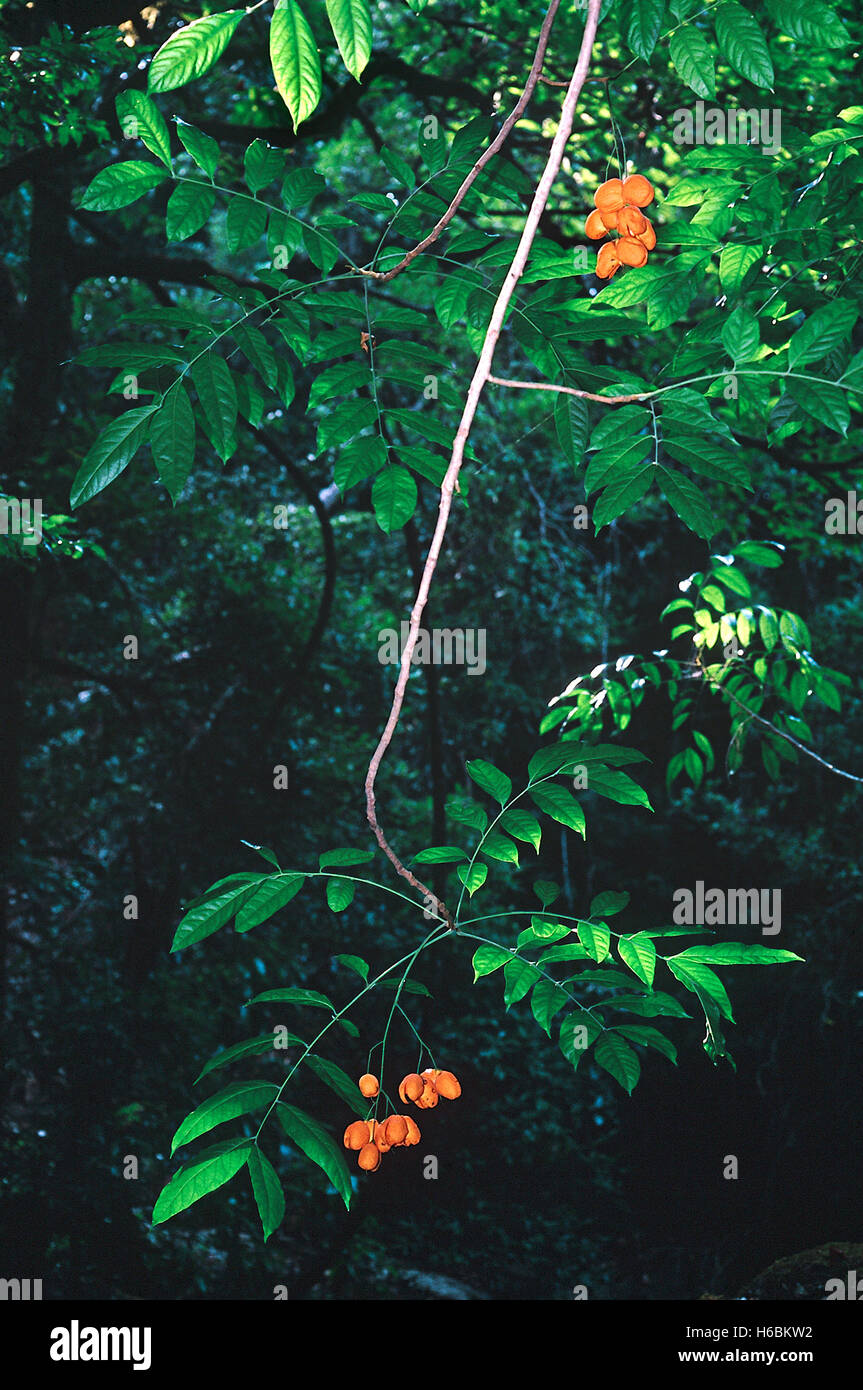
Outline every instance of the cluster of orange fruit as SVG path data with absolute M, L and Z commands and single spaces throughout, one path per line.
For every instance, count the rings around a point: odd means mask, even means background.
M 346 1148 L 358 1152 L 358 1164 L 362 1170 L 373 1172 L 380 1166 L 381 1156 L 392 1148 L 417 1144 L 421 1137 L 419 1127 L 410 1115 L 392 1114 L 382 1121 L 355 1121 L 346 1128 L 343 1141 Z M 421 1074 L 409 1072 L 399 1085 L 399 1096 L 405 1105 L 411 1101 L 421 1109 L 434 1108 L 440 1097 L 453 1100 L 461 1096 L 461 1086 L 452 1072 L 429 1068 Z M 371 1099 L 378 1095 L 380 1088 L 378 1078 L 368 1072 L 359 1079 L 359 1089 L 364 1097 Z
M 586 236 L 595 240 L 603 238 L 610 230 L 618 233 L 617 239 L 601 247 L 598 253 L 595 273 L 598 278 L 610 279 L 621 266 L 643 267 L 648 261 L 648 252 L 656 246 L 656 236 L 653 226 L 640 210 L 652 202 L 655 196 L 653 187 L 647 178 L 636 173 L 624 180 L 615 177 L 602 184 L 594 194 L 595 210 L 588 215 L 585 228 Z

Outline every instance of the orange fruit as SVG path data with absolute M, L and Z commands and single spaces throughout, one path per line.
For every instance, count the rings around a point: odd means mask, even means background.
M 381 1162 L 381 1154 L 377 1147 L 372 1143 L 368 1143 L 362 1147 L 359 1153 L 358 1162 L 360 1169 L 371 1172 L 376 1171 Z
M 387 1140 L 386 1133 L 386 1123 L 382 1122 L 374 1125 L 372 1137 L 372 1141 L 376 1148 L 382 1153 L 388 1152 L 392 1146 Z
M 618 239 L 615 245 L 615 249 L 618 260 L 623 265 L 637 268 L 646 265 L 648 258 L 647 247 L 635 237 L 623 236 Z
M 368 1144 L 370 1139 L 370 1126 L 368 1122 L 362 1121 L 355 1121 L 346 1128 L 343 1141 L 346 1148 L 354 1151 L 358 1151 Z
M 604 226 L 608 230 L 616 230 L 618 226 L 618 221 L 620 214 L 616 209 L 615 211 L 604 211 L 599 214 Z
M 652 250 L 656 245 L 656 234 L 653 226 L 648 219 L 645 219 L 646 227 L 644 231 L 637 234 L 637 238 L 648 250 Z
M 619 178 L 613 178 L 600 185 L 594 196 L 594 200 L 596 207 L 601 213 L 618 211 L 624 206 L 626 202 L 635 200 L 627 197 L 624 192 L 624 185 Z
M 629 177 L 623 182 L 622 191 L 624 201 L 642 207 L 649 205 L 654 199 L 654 190 L 648 179 L 642 175 L 638 174 Z
M 399 1095 L 402 1102 L 406 1104 L 410 1101 L 416 1101 L 422 1094 L 424 1087 L 424 1080 L 418 1073 L 410 1073 L 405 1076 L 399 1086 Z
M 624 236 L 640 236 L 645 230 L 648 224 L 647 219 L 638 207 L 628 206 L 618 214 L 617 230 Z
M 620 264 L 616 248 L 619 243 L 608 243 L 602 246 L 598 254 L 595 272 L 598 278 L 611 279 L 619 268 Z
M 391 1146 L 398 1146 L 403 1145 L 408 1133 L 408 1127 L 404 1116 L 393 1114 L 388 1117 L 384 1124 L 386 1142 Z
M 366 1098 L 372 1098 L 378 1095 L 380 1087 L 378 1079 L 372 1074 L 367 1073 L 360 1077 L 358 1085 L 362 1095 Z
M 454 1074 L 448 1071 L 441 1071 L 434 1084 L 438 1094 L 444 1098 L 451 1100 L 458 1098 L 461 1094 L 461 1086 Z
M 421 1096 L 415 1102 L 418 1107 L 424 1109 L 433 1108 L 438 1104 L 439 1098 L 433 1082 L 430 1078 L 427 1078 Z
M 589 215 L 585 224 L 585 233 L 588 238 L 593 239 L 602 239 L 606 234 L 607 229 L 602 215 L 598 209 L 594 209 Z
M 419 1143 L 421 1137 L 421 1133 L 418 1126 L 411 1116 L 404 1116 L 407 1126 L 407 1135 L 404 1141 L 405 1146 L 410 1146 Z

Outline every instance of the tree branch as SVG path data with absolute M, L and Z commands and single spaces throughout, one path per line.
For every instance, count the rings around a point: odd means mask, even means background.
M 405 867 L 388 843 L 377 819 L 374 788 L 378 770 L 394 735 L 401 713 L 420 625 L 445 535 L 454 492 L 470 432 L 484 387 L 489 377 L 494 354 L 510 301 L 524 269 L 554 182 L 560 169 L 566 144 L 571 133 L 577 104 L 589 67 L 599 16 L 601 0 L 589 0 L 584 33 L 576 65 L 562 107 L 559 124 L 516 251 L 494 306 L 454 441 L 451 460 L 442 484 L 438 518 L 411 616 L 408 638 L 401 656 L 400 671 L 388 720 L 370 762 L 365 783 L 367 820 L 379 845 L 399 874 L 427 897 L 450 927 L 454 926 L 452 915 L 443 903 Z

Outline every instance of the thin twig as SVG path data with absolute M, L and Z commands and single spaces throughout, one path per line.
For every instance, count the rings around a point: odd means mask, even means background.
M 490 384 L 521 389 L 551 391 L 575 396 L 584 399 L 596 401 L 605 404 L 619 404 L 637 401 L 643 401 L 649 398 L 650 393 L 642 392 L 634 394 L 612 396 L 602 395 L 579 389 L 551 383 L 544 383 L 505 379 L 490 375 L 486 378 Z
M 491 365 L 510 301 L 526 265 L 541 219 L 563 159 L 566 144 L 572 130 L 577 103 L 587 74 L 597 27 L 601 0 L 590 0 L 579 56 L 562 107 L 559 124 L 516 251 L 494 306 L 455 438 L 450 462 L 442 484 L 438 518 L 411 616 L 408 637 L 401 657 L 400 670 L 387 723 L 370 762 L 365 782 L 367 819 L 379 845 L 399 874 L 428 897 L 445 920 L 452 926 L 452 916 L 446 908 L 402 863 L 389 845 L 377 820 L 374 786 L 380 764 L 392 740 L 399 721 L 423 614 L 441 550 L 465 449 L 483 390 L 490 375 Z
M 388 282 L 407 267 L 413 260 L 435 242 L 452 219 L 479 174 L 504 144 L 513 128 L 525 111 L 539 78 L 544 61 L 548 42 L 560 0 L 551 0 L 542 26 L 532 67 L 523 92 L 513 110 L 504 122 L 498 134 L 476 162 L 460 186 L 448 208 L 425 239 L 407 253 L 396 266 L 385 272 L 363 269 L 361 273 L 382 283 Z

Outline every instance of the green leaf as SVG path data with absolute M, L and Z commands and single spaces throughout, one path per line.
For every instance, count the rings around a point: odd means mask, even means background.
M 683 25 L 672 34 L 669 45 L 669 56 L 674 67 L 684 83 L 700 97 L 711 98 L 715 96 L 715 67 L 712 53 L 702 34 L 693 25 Z
M 156 407 L 151 405 L 126 410 L 101 431 L 86 455 L 75 477 L 70 494 L 70 505 L 74 508 L 89 500 L 105 488 L 123 472 L 145 440 Z
M 216 452 L 223 461 L 227 461 L 236 446 L 237 396 L 231 373 L 225 361 L 211 350 L 191 365 L 190 374 L 196 390 L 201 408 L 210 427 Z
M 648 810 L 652 810 L 647 794 L 634 780 L 624 773 L 603 767 L 588 767 L 588 789 L 606 798 L 622 804 L 644 805 Z
M 279 0 L 270 24 L 270 57 L 277 88 L 289 110 L 295 130 L 317 107 L 322 92 L 322 82 L 320 60 L 314 35 L 296 0 Z
M 321 1007 L 335 1013 L 334 1005 L 326 996 L 316 991 L 297 987 L 284 987 L 264 991 L 256 995 L 246 1002 L 250 1004 L 275 1002 L 297 1004 L 303 1006 Z
M 343 1200 L 346 1208 L 350 1207 L 352 1192 L 350 1175 L 342 1152 L 328 1132 L 313 1118 L 297 1108 L 281 1101 L 275 1109 L 278 1119 L 288 1139 L 299 1147 L 309 1159 L 320 1167 Z
M 769 964 L 802 961 L 803 958 L 787 950 L 765 947 L 761 945 L 728 942 L 714 945 L 709 944 L 691 947 L 669 959 L 673 959 L 708 964 Z
M 340 912 L 346 909 L 352 902 L 355 896 L 356 884 L 352 879 L 329 878 L 326 885 L 326 897 L 328 905 L 333 912 Z
M 513 952 L 503 947 L 491 944 L 480 946 L 474 954 L 472 962 L 474 970 L 474 984 L 482 976 L 489 974 L 501 967 L 513 958 Z
M 447 801 L 445 807 L 447 815 L 460 824 L 464 824 L 483 832 L 488 826 L 488 817 L 486 813 L 478 803 L 468 797 L 450 796 Z
M 285 150 L 270 146 L 264 139 L 258 138 L 247 147 L 244 156 L 244 176 L 246 184 L 252 194 L 256 194 L 268 185 L 283 176 L 286 157 Z
M 704 495 L 702 488 L 678 472 L 670 470 L 663 465 L 659 465 L 656 470 L 660 486 L 671 506 L 687 527 L 698 535 L 708 540 L 716 530 L 717 520 L 716 515 Z
M 263 1229 L 265 1243 L 281 1224 L 284 1217 L 285 1207 L 284 1195 L 276 1172 L 271 1163 L 255 1144 L 248 1154 L 247 1161 L 253 1193 L 258 1209 Z
M 356 955 L 346 954 L 339 954 L 334 957 L 334 959 L 359 975 L 365 983 L 368 983 L 370 968 L 369 964 L 364 960 Z
M 345 66 L 352 76 L 358 81 L 369 59 L 372 43 L 372 23 L 367 0 L 326 0 L 326 8 L 332 29 Z
M 573 1067 L 577 1067 L 588 1049 L 603 1030 L 603 1026 L 595 1016 L 581 1009 L 577 1009 L 563 1020 L 560 1031 L 559 1042 L 560 1050 Z
M 758 322 L 754 315 L 741 305 L 736 305 L 721 328 L 721 340 L 728 354 L 735 363 L 750 360 L 757 355 L 760 345 L 760 338 Z
M 619 995 L 604 1002 L 604 1007 L 623 1008 L 634 1014 L 647 1017 L 659 1016 L 690 1017 L 674 997 L 661 992 L 656 992 L 644 997 L 633 995 Z
M 636 56 L 645 60 L 649 59 L 662 30 L 666 7 L 665 0 L 631 0 L 626 36 L 629 48 Z
M 230 253 L 235 254 L 256 244 L 266 231 L 267 209 L 264 204 L 239 193 L 230 200 L 228 207 L 225 226 L 226 244 Z
M 660 1052 L 675 1064 L 677 1059 L 677 1050 L 674 1044 L 656 1029 L 648 1025 L 614 1025 L 614 1031 L 618 1033 L 631 1042 L 653 1048 Z
M 505 985 L 504 1000 L 507 1012 L 512 1005 L 523 999 L 536 982 L 542 979 L 540 971 L 530 962 L 521 958 L 513 957 L 507 963 L 504 968 Z
M 630 894 L 625 892 L 604 891 L 594 897 L 590 904 L 590 915 L 602 918 L 611 915 L 615 915 L 626 908 L 630 900 Z
M 763 249 L 759 246 L 752 246 L 736 244 L 731 244 L 723 247 L 720 254 L 719 269 L 721 285 L 726 295 L 738 292 L 750 268 L 763 257 Z
M 588 953 L 582 945 L 568 944 L 551 946 L 541 954 L 537 963 L 542 966 L 548 964 L 562 961 L 585 960 L 589 958 Z
M 538 854 L 540 849 L 541 839 L 541 827 L 536 817 L 529 811 L 518 808 L 508 808 L 500 818 L 500 826 L 514 837 L 531 844 Z
M 459 878 L 467 890 L 470 897 L 484 885 L 488 875 L 488 866 L 482 863 L 475 863 L 471 866 L 459 865 L 456 871 Z
M 771 651 L 775 646 L 779 638 L 779 629 L 775 615 L 770 609 L 761 609 L 758 622 L 761 639 L 767 651 Z
M 205 1101 L 180 1124 L 172 1140 L 171 1153 L 222 1123 L 262 1108 L 275 1099 L 279 1092 L 279 1087 L 269 1082 L 238 1082 L 230 1085 Z
M 157 410 L 150 427 L 149 442 L 160 478 L 175 504 L 191 472 L 195 453 L 195 422 L 192 407 L 184 387 L 178 381 L 168 392 L 162 405 Z
M 227 46 L 237 26 L 246 12 L 238 9 L 204 16 L 176 31 L 157 52 L 151 61 L 148 73 L 148 91 L 159 92 L 175 89 L 203 75 L 219 58 Z
M 630 1095 L 639 1079 L 641 1069 L 638 1057 L 630 1045 L 617 1032 L 605 1031 L 597 1041 L 594 1048 L 594 1056 L 596 1063 L 609 1073 Z
M 268 877 L 253 895 L 246 900 L 237 914 L 235 929 L 238 933 L 244 933 L 266 921 L 290 901 L 301 889 L 305 876 L 297 873 L 291 874 L 279 874 Z
M 567 789 L 556 784 L 532 785 L 528 794 L 540 810 L 552 817 L 555 821 L 574 830 L 584 838 L 586 836 L 584 812 L 576 799 Z
M 569 1001 L 569 994 L 558 985 L 546 978 L 540 978 L 534 987 L 531 999 L 531 1006 L 533 1014 L 540 1026 L 550 1038 L 551 1021 L 554 1017 Z
M 554 420 L 557 437 L 565 457 L 575 468 L 579 465 L 583 457 L 587 441 L 589 424 L 589 412 L 587 402 L 580 398 L 559 392 L 554 407 Z
M 610 929 L 603 923 L 593 923 L 585 921 L 579 921 L 577 925 L 577 933 L 580 941 L 591 958 L 600 963 L 609 956 L 610 945 Z
M 465 850 L 459 847 L 451 846 L 439 846 L 428 848 L 419 852 L 414 858 L 414 863 L 430 863 L 434 864 L 463 862 L 468 860 L 469 856 Z
M 512 784 L 510 779 L 492 764 L 484 760 L 477 759 L 466 761 L 466 769 L 468 774 L 474 782 L 487 792 L 502 806 L 506 804 L 512 795 Z
M 714 13 L 717 44 L 733 68 L 754 85 L 773 90 L 774 72 L 766 41 L 759 25 L 749 12 L 736 0 L 725 0 Z
M 260 881 L 258 874 L 254 874 L 251 881 L 204 899 L 187 913 L 174 933 L 174 939 L 171 943 L 171 951 L 179 951 L 211 936 L 228 922 L 234 914 L 253 893 Z
M 665 962 L 673 975 L 688 989 L 699 994 L 704 993 L 712 999 L 722 1015 L 730 1021 L 734 1021 L 727 993 L 719 977 L 706 964 L 682 960 L 678 957 L 668 957 Z
M 165 181 L 169 176 L 162 168 L 148 161 L 129 160 L 109 167 L 99 172 L 88 186 L 79 205 L 82 210 L 100 212 L 111 211 L 128 206 Z
M 734 549 L 733 553 L 736 557 L 756 565 L 771 568 L 779 567 L 783 562 L 781 553 L 769 545 L 753 541 L 744 541 Z
M 620 938 L 618 942 L 618 952 L 622 961 L 650 988 L 652 988 L 656 961 L 656 949 L 651 938 L 640 933 L 633 936 Z
M 782 31 L 805 44 L 814 51 L 827 48 L 839 48 L 849 42 L 848 30 L 829 5 L 822 3 L 813 6 L 812 0 L 773 0 L 768 7 Z
M 533 891 L 544 907 L 549 906 L 560 894 L 561 889 L 558 884 L 553 881 L 540 879 L 535 881 L 533 885 Z
M 203 184 L 191 183 L 180 183 L 171 193 L 166 210 L 166 233 L 168 240 L 183 240 L 193 235 L 208 221 L 216 202 L 216 189 Z
M 409 189 L 414 189 L 416 181 L 413 171 L 408 163 L 395 151 L 383 146 L 379 152 L 380 159 L 394 179 Z
M 218 143 L 210 136 L 179 118 L 175 118 L 177 133 L 181 142 L 198 167 L 212 179 L 219 164 L 220 150 Z
M 238 1043 L 219 1052 L 207 1062 L 196 1079 L 195 1084 L 212 1072 L 225 1066 L 238 1059 L 261 1054 L 276 1050 L 274 1032 L 270 1031 Z M 287 1039 L 291 1045 L 297 1044 L 305 1046 L 302 1040 L 289 1034 Z
M 377 422 L 378 414 L 374 401 L 362 399 L 345 401 L 330 412 L 319 422 L 316 443 L 317 452 L 321 453 L 332 446 L 348 442 L 364 429 Z
M 152 100 L 142 92 L 131 89 L 118 94 L 115 104 L 117 115 L 124 137 L 128 139 L 138 139 L 171 170 L 171 147 L 168 127 L 158 108 Z
M 553 921 L 534 915 L 531 919 L 531 925 L 520 932 L 517 939 L 517 944 L 519 948 L 526 946 L 534 946 L 541 943 L 547 944 L 561 939 L 569 935 L 572 929 L 570 925 Z
M 497 830 L 491 830 L 484 836 L 479 848 L 482 853 L 496 861 L 501 862 L 519 864 L 517 847 L 508 836 Z
M 249 1139 L 240 1139 L 217 1144 L 201 1153 L 194 1162 L 179 1170 L 165 1186 L 157 1199 L 152 1216 L 152 1225 L 157 1225 L 186 1209 L 201 1198 L 229 1181 L 246 1162 L 254 1142 Z
M 821 359 L 836 349 L 850 334 L 859 316 L 859 311 L 850 301 L 832 301 L 824 305 L 809 316 L 801 327 L 794 333 L 789 342 L 789 363 L 793 367 Z
M 310 1053 L 304 1059 L 307 1066 L 337 1094 L 341 1097 L 356 1115 L 361 1118 L 365 1117 L 368 1108 L 367 1103 L 357 1085 L 340 1066 L 329 1060 Z
M 416 483 L 408 470 L 400 465 L 392 465 L 381 472 L 375 479 L 372 489 L 372 503 L 378 525 L 388 535 L 404 526 L 415 511 L 418 495 Z

